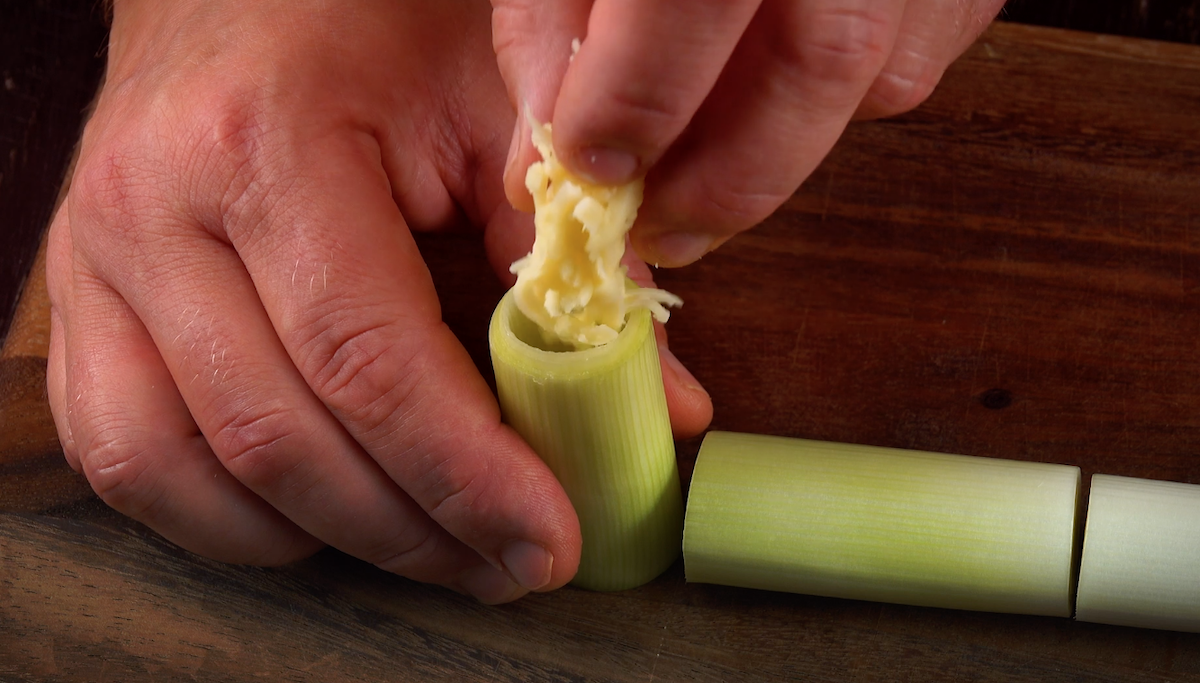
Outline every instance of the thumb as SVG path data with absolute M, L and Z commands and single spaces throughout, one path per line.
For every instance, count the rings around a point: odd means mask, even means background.
M 526 105 L 536 119 L 543 122 L 552 120 L 555 102 L 572 55 L 572 40 L 585 38 L 592 1 L 588 0 L 492 0 L 493 11 L 492 18 L 493 47 L 510 102 L 517 113 L 516 122 L 504 174 L 505 193 L 509 202 L 522 211 L 533 212 L 532 200 L 524 184 L 526 168 L 539 159 L 530 139 L 531 131 L 525 116 Z

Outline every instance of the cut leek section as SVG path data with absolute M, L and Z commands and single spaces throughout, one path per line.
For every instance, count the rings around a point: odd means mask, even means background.
M 1077 620 L 1149 628 L 1200 632 L 1200 485 L 1140 479 L 1108 475 L 1094 475 L 1092 479 L 1077 596 Z
M 493 316 L 488 334 L 502 415 L 550 468 L 568 495 L 579 517 L 582 537 L 581 561 L 573 585 L 603 591 L 623 590 L 644 584 L 662 573 L 680 554 L 683 513 L 682 496 L 650 310 L 632 310 L 616 338 L 602 346 L 578 350 L 546 340 L 539 327 L 520 312 L 510 292 L 502 299 Z
M 700 449 L 689 492 L 684 537 L 684 564 L 688 581 L 845 598 L 960 609 L 1070 617 L 1080 471 L 1077 467 L 912 451 L 723 432 L 709 432 Z

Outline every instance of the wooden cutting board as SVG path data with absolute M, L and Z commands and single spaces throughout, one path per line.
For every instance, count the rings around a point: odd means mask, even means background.
M 693 267 L 661 273 L 659 283 L 688 301 L 670 324 L 673 348 L 714 396 L 716 428 L 1077 465 L 1088 475 L 1098 472 L 1200 482 L 1200 49 L 998 24 L 952 69 L 933 99 L 913 113 L 889 121 L 855 124 L 820 169 L 778 214 Z M 282 569 L 235 568 L 194 557 L 106 510 L 60 459 L 44 396 L 46 302 L 35 277 L 0 361 L 0 677 L 6 680 L 111 680 L 690 681 L 1149 681 L 1200 680 L 1200 636 L 1076 623 L 1070 620 L 928 609 L 685 584 L 680 565 L 641 590 L 599 595 L 569 588 L 497 608 L 391 576 L 331 551 Z M 501 290 L 476 284 L 487 267 L 476 235 L 421 237 L 450 324 L 477 359 L 485 362 L 485 324 Z M 686 474 L 698 443 L 679 443 Z

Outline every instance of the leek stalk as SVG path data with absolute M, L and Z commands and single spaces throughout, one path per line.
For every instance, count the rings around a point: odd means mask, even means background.
M 647 309 L 632 309 L 617 337 L 604 345 L 580 350 L 553 340 L 520 312 L 510 291 L 497 307 L 490 324 L 489 339 L 502 413 L 506 422 L 516 430 L 551 469 L 569 497 L 579 518 L 582 538 L 581 560 L 573 585 L 595 590 L 621 590 L 641 585 L 663 572 L 680 554 L 683 511 L 680 484 L 651 315 Z
M 1151 628 L 1200 632 L 1200 485 L 1140 479 L 1108 475 L 1094 475 L 1092 479 L 1077 596 L 1077 620 Z
M 699 452 L 689 494 L 684 533 L 684 561 L 688 581 L 896 603 L 986 611 L 1071 616 L 1074 543 L 1080 472 L 1076 467 L 932 453 L 723 432 L 709 432 Z

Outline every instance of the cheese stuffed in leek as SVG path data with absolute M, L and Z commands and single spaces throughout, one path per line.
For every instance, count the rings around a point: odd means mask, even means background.
M 642 179 L 619 186 L 593 185 L 569 173 L 557 158 L 552 145 L 550 124 L 540 124 L 530 117 L 533 141 L 543 160 L 530 166 L 525 183 L 534 200 L 536 239 L 531 253 L 513 264 L 510 271 L 518 276 L 513 295 L 520 311 L 543 330 L 547 343 L 558 342 L 574 349 L 606 344 L 616 338 L 630 309 L 647 307 L 658 321 L 665 322 L 668 316 L 666 305 L 679 306 L 682 300 L 662 290 L 629 286 L 622 260 L 628 232 L 633 224 L 644 192 Z
M 532 253 L 512 265 L 518 282 L 496 308 L 488 334 L 502 415 L 555 474 L 578 514 L 582 545 L 574 585 L 595 590 L 627 590 L 653 579 L 674 562 L 681 550 L 683 511 L 681 490 L 652 317 L 665 322 L 667 305 L 679 305 L 680 299 L 661 290 L 641 289 L 630 281 L 621 260 L 642 196 L 642 181 L 615 187 L 595 186 L 569 174 L 553 154 L 550 126 L 531 121 L 534 142 L 543 159 L 528 170 L 526 183 L 535 203 L 536 240 Z

